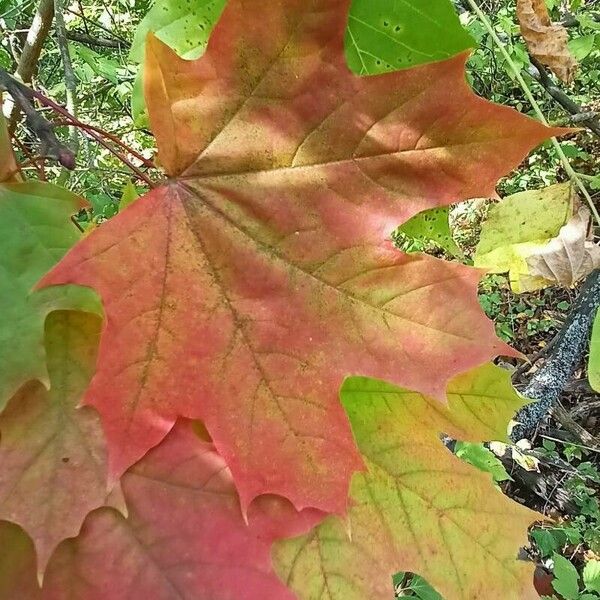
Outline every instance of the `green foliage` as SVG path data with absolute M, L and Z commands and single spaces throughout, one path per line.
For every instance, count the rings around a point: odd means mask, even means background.
M 593 552 L 600 553 L 600 508 L 597 491 L 600 480 L 600 475 L 596 466 L 588 462 L 578 465 L 579 474 L 570 479 L 566 485 L 579 509 L 579 514 L 572 518 L 572 523 L 581 533 L 582 540 Z
M 568 309 L 570 305 L 566 300 L 561 300 L 561 306 L 557 312 L 549 309 L 555 304 L 557 293 L 552 288 L 524 294 L 516 294 L 511 291 L 507 277 L 503 275 L 492 274 L 485 277 L 480 284 L 479 293 L 479 301 L 486 314 L 495 322 L 496 332 L 501 338 L 508 342 L 518 342 L 526 345 L 531 341 L 535 342 L 544 338 L 559 328 L 563 311 Z
M 393 579 L 394 589 L 396 594 L 396 598 L 412 597 L 421 600 L 443 600 L 442 596 L 422 577 L 415 574 L 401 572 L 394 575 Z
M 581 577 L 572 562 L 560 554 L 554 553 L 552 557 L 554 578 L 551 585 L 563 600 L 598 600 L 600 591 L 600 561 L 594 559 L 587 561 L 582 570 Z M 585 591 L 581 591 L 582 584 Z
M 598 487 L 600 483 L 600 472 L 597 465 L 589 458 L 590 453 L 592 458 L 596 455 L 584 447 L 574 444 L 563 443 L 559 448 L 553 440 L 544 440 L 543 445 L 540 452 L 551 460 L 566 460 L 574 471 L 565 478 L 564 484 L 569 496 L 577 508 L 575 513 L 570 515 L 568 519 L 558 525 L 547 526 L 533 529 L 531 535 L 542 558 L 549 558 L 554 552 L 565 553 L 566 549 L 575 547 L 581 544 L 588 548 L 595 553 L 600 552 L 600 506 L 598 500 Z
M 587 591 L 600 593 L 600 560 L 592 559 L 585 564 L 582 573 L 582 577 L 584 586 Z
M 225 0 L 198 0 L 192 4 L 181 0 L 157 0 L 137 28 L 130 51 L 130 59 L 136 63 L 142 63 L 144 55 L 145 40 L 148 32 L 152 32 L 162 41 L 168 45 L 182 58 L 191 59 L 197 58 L 203 53 L 211 31 L 219 17 L 225 5 Z
M 365 75 L 384 72 L 445 59 L 467 49 L 475 47 L 475 40 L 463 29 L 449 0 L 430 0 L 425 8 L 420 0 L 411 0 L 400 2 L 390 2 L 386 0 L 353 0 L 350 11 L 346 40 L 347 61 L 350 68 L 358 74 Z
M 444 250 L 451 256 L 462 257 L 462 252 L 453 238 L 449 223 L 449 207 L 442 207 L 427 210 L 417 214 L 397 229 L 393 236 L 396 244 L 405 251 L 422 251 L 426 244 L 432 242 Z
M 579 531 L 574 527 L 566 525 L 558 527 L 538 528 L 532 530 L 531 535 L 542 558 L 547 558 L 551 556 L 555 553 L 561 551 L 566 544 L 575 544 L 581 542 L 581 537 Z
M 480 470 L 491 474 L 495 484 L 512 479 L 499 459 L 488 449 L 483 444 L 458 441 L 455 447 L 455 453 L 457 457 L 474 466 Z
M 567 600 L 577 600 L 579 597 L 579 586 L 578 582 L 579 578 L 577 571 L 571 562 L 567 559 L 559 554 L 555 553 L 552 558 L 554 565 L 553 572 L 555 577 L 551 584 L 557 592 Z

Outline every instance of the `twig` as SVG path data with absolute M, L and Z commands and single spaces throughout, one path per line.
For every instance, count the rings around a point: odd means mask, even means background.
M 9 73 L 0 68 L 0 89 L 6 90 L 11 96 L 18 107 L 26 116 L 27 125 L 40 141 L 41 146 L 40 151 L 41 155 L 56 161 L 68 169 L 73 169 L 75 165 L 75 157 L 73 152 L 58 140 L 54 131 L 54 126 L 41 115 L 34 107 L 32 103 L 32 98 L 35 94 L 32 90 L 12 77 Z
M 589 447 L 587 446 L 566 440 L 542 434 L 541 437 L 544 439 L 559 443 L 563 445 L 568 445 L 577 447 L 594 452 L 600 451 L 596 448 Z M 581 476 L 581 473 L 578 474 Z
M 79 12 L 75 10 L 71 7 L 67 7 L 66 11 L 72 14 L 81 18 L 85 22 L 87 21 L 107 33 L 115 39 L 121 41 L 125 47 L 129 42 L 111 30 L 100 23 L 84 15 L 83 12 Z
M 95 128 L 82 123 L 71 115 L 66 109 L 48 98 L 36 90 L 31 90 L 31 93 L 43 104 L 50 107 L 55 111 L 68 119 L 75 125 L 81 128 L 86 134 L 108 150 L 122 162 L 129 167 L 134 174 L 152 188 L 155 187 L 154 182 L 125 156 L 120 152 L 113 148 L 101 135 L 97 133 Z
M 83 123 L 76 119 L 68 119 L 64 121 L 54 121 L 55 126 L 67 125 L 77 127 L 86 130 L 93 131 L 106 138 L 111 140 L 114 143 L 118 145 L 141 162 L 146 168 L 155 168 L 155 165 L 153 161 L 145 157 L 134 149 L 130 147 L 121 140 L 115 135 L 100 128 L 89 124 Z
M 67 39 L 76 42 L 86 44 L 86 45 L 126 50 L 130 47 L 129 43 L 117 38 L 114 40 L 102 37 L 94 37 L 85 32 L 75 31 L 68 31 L 66 35 Z
M 151 188 L 155 187 L 155 183 L 125 156 L 103 138 L 118 140 L 113 136 L 92 126 L 87 125 L 81 122 L 63 107 L 36 90 L 29 88 L 16 80 L 5 71 L 0 68 L 0 88 L 8 89 L 9 93 L 14 94 L 15 100 L 22 102 L 32 129 L 44 144 L 48 137 L 50 141 L 54 140 L 54 149 L 60 148 L 62 152 L 57 156 L 61 157 L 58 161 L 69 169 L 73 169 L 75 165 L 74 156 L 72 152 L 58 141 L 53 130 L 54 125 L 49 122 L 32 107 L 31 99 L 35 98 L 42 104 L 51 108 L 57 113 L 68 119 L 68 123 L 81 129 L 89 136 L 112 153 L 135 174 L 137 178 L 143 181 Z M 119 141 L 117 143 L 142 160 L 147 164 L 148 160 Z M 56 153 L 47 155 L 52 159 Z
M 588 344 L 592 324 L 600 303 L 600 270 L 595 270 L 588 276 L 559 333 L 552 352 L 544 364 L 533 376 L 529 383 L 522 392 L 525 397 L 535 401 L 522 409 L 514 419 L 519 423 L 513 429 L 511 435 L 513 440 L 529 437 L 539 423 L 558 400 L 560 394 L 571 376 Z
M 551 408 L 552 415 L 562 426 L 565 430 L 569 432 L 579 440 L 583 446 L 600 453 L 600 440 L 587 431 L 587 430 L 577 423 L 561 405 L 558 403 Z
M 54 4 L 53 0 L 41 0 L 33 19 L 32 23 L 27 34 L 25 44 L 21 53 L 15 73 L 16 77 L 25 83 L 29 83 L 36 69 L 37 64 L 42 48 L 51 26 L 54 14 Z M 18 108 L 13 103 L 5 112 L 7 119 L 9 132 L 12 133 L 17 125 L 19 114 Z
M 476 0 L 464 0 L 478 16 L 488 33 L 498 47 L 506 62 L 510 67 L 514 75 L 524 92 L 538 118 L 543 124 L 549 125 L 539 105 L 522 75 L 521 70 L 517 67 L 512 58 L 504 46 L 486 15 L 483 13 Z M 560 160 L 568 176 L 577 186 L 588 204 L 597 224 L 600 225 L 600 215 L 587 189 L 572 167 L 562 148 L 556 138 L 552 136 L 551 141 Z
M 535 363 L 546 355 L 553 347 L 556 343 L 558 339 L 558 333 L 552 339 L 546 346 L 529 358 L 514 371 L 513 376 L 513 381 L 517 380 L 525 373 L 535 366 Z
M 535 72 L 531 72 L 532 75 L 552 98 L 569 113 L 574 117 L 577 117 L 577 122 L 581 123 L 600 137 L 600 122 L 594 113 L 587 115 L 582 107 L 573 100 L 557 86 L 544 66 L 535 57 L 530 57 L 532 63 L 535 68 Z
M 67 109 L 76 119 L 77 113 L 77 108 L 75 99 L 77 82 L 73 69 L 67 38 L 66 28 L 63 13 L 63 4 L 62 0 L 54 0 L 56 42 L 59 49 L 63 66 L 66 95 L 66 103 Z M 71 127 L 70 137 L 71 147 L 75 156 L 79 148 L 79 134 L 77 128 Z M 65 178 L 63 173 L 62 178 Z
M 16 80 L 0 67 L 0 89 L 5 89 L 14 95 L 15 99 L 23 103 L 28 113 L 28 120 L 31 118 L 33 124 L 32 129 L 43 142 L 46 136 L 55 140 L 55 147 L 64 150 L 60 156 L 64 159 L 68 159 L 67 152 L 71 159 L 66 164 L 60 160 L 58 161 L 69 169 L 74 168 L 74 154 L 57 140 L 53 130 L 54 125 L 49 122 L 32 107 L 31 99 L 35 98 L 43 105 L 51 108 L 57 113 L 68 119 L 69 123 L 82 129 L 86 134 L 108 150 L 124 164 L 128 166 L 137 177 L 151 187 L 155 187 L 155 183 L 125 156 L 103 138 L 113 136 L 104 132 L 98 134 L 99 129 L 85 124 L 72 115 L 63 107 L 36 90 L 28 87 Z M 141 157 L 143 161 L 148 161 L 136 152 L 126 147 L 133 154 Z M 121 146 L 125 145 L 120 141 Z M 47 155 L 52 159 L 52 155 Z
M 43 162 L 41 166 L 37 164 L 38 162 L 36 159 L 26 146 L 15 137 L 12 137 L 13 140 L 22 153 L 26 156 L 28 161 L 32 164 L 35 169 L 40 180 L 45 181 L 46 179 L 45 170 L 44 172 Z
M 591 413 L 596 410 L 600 411 L 600 400 L 595 401 L 591 401 L 581 402 L 576 406 L 569 412 L 570 416 L 574 419 L 582 419 Z

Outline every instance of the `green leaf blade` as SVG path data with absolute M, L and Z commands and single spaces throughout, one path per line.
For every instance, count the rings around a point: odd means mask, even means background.
M 451 3 L 447 0 L 435 0 L 428 2 L 425 9 L 422 2 L 411 0 L 399 2 L 390 2 L 386 0 L 354 0 L 351 6 L 346 37 L 346 55 L 349 67 L 355 72 L 361 75 L 370 75 L 415 66 L 445 59 L 476 46 L 476 42 L 462 27 Z

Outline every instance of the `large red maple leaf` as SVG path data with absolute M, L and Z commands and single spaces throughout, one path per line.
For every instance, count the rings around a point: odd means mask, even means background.
M 362 465 L 336 393 L 345 375 L 362 373 L 442 398 L 450 377 L 509 349 L 498 340 L 476 301 L 477 270 L 423 256 L 404 256 L 384 240 L 396 225 L 423 209 L 493 192 L 494 182 L 542 140 L 558 131 L 476 97 L 464 82 L 464 56 L 412 70 L 366 78 L 355 77 L 344 63 L 343 42 L 348 0 L 231 0 L 211 37 L 205 56 L 188 63 L 150 36 L 145 69 L 146 99 L 163 166 L 172 179 L 83 240 L 43 281 L 42 285 L 77 283 L 95 288 L 103 299 L 106 316 L 97 369 L 85 401 L 100 410 L 108 441 L 111 473 L 116 477 L 166 435 L 179 415 L 202 419 L 233 473 L 244 508 L 257 495 L 274 492 L 290 499 L 297 508 L 312 506 L 327 511 L 344 511 L 350 474 Z

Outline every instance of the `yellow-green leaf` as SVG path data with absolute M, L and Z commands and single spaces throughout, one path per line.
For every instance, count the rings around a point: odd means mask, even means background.
M 119 203 L 119 212 L 123 210 L 132 203 L 139 198 L 139 194 L 134 184 L 130 181 L 128 181 L 123 188 L 121 197 Z
M 482 226 L 481 237 L 475 253 L 474 262 L 476 267 L 484 268 L 495 273 L 508 272 L 513 290 L 517 292 L 536 289 L 547 285 L 543 278 L 531 276 L 526 258 L 535 251 L 544 247 L 548 241 L 556 236 L 572 215 L 574 199 L 574 192 L 570 183 L 561 183 L 537 190 L 531 190 L 514 194 L 505 198 L 490 209 L 487 219 Z
M 539 515 L 510 500 L 495 489 L 490 476 L 460 461 L 443 446 L 439 438 L 441 431 L 456 437 L 480 440 L 505 430 L 508 418 L 523 402 L 509 386 L 507 373 L 488 365 L 453 380 L 448 388 L 449 404 L 448 410 L 420 394 L 401 389 L 380 381 L 357 377 L 347 379 L 342 388 L 341 396 L 365 463 L 365 471 L 355 475 L 352 481 L 350 509 L 346 521 L 333 516 L 307 535 L 276 544 L 274 556 L 277 571 L 301 600 L 324 597 L 334 600 L 389 600 L 392 596 L 392 575 L 400 570 L 420 573 L 447 600 L 532 600 L 538 598 L 532 582 L 533 565 L 516 560 L 519 547 L 527 543 L 527 528 Z M 487 413 L 494 404 L 498 412 Z
M 398 231 L 409 238 L 421 241 L 432 241 L 445 250 L 452 256 L 462 256 L 462 252 L 453 238 L 449 223 L 449 207 L 439 207 L 426 210 L 419 213 L 400 226 Z

